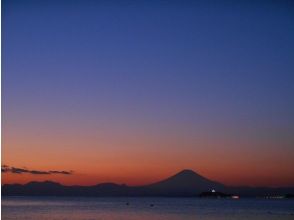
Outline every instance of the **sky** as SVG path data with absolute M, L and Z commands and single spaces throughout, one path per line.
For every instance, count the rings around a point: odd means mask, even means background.
M 154 182 L 169 176 L 183 169 L 191 169 L 208 178 L 230 185 L 271 186 L 294 186 L 294 40 L 294 4 L 290 1 L 133 1 L 71 1 L 3 0 L 2 5 L 2 165 L 22 169 L 27 172 L 2 172 L 2 183 L 24 183 L 34 180 L 51 180 L 66 184 L 91 185 L 102 182 L 112 182 L 139 185 Z M 50 172 L 45 175 L 30 171 Z M 61 171 L 70 172 L 65 175 Z

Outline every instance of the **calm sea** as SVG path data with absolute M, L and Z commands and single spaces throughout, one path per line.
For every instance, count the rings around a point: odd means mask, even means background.
M 88 220 L 92 219 L 119 220 L 130 220 L 135 219 L 146 220 L 169 219 L 173 220 L 200 219 L 206 220 L 219 219 L 225 220 L 236 219 L 262 219 L 266 220 L 277 219 L 294 219 L 294 200 L 239 199 L 241 200 L 220 199 L 179 198 L 67 198 L 45 197 L 2 197 L 2 220 L 20 219 L 39 220 L 47 220 L 51 219 L 58 220 Z

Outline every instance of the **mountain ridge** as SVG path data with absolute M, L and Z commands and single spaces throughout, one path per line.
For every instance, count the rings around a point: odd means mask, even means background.
M 286 195 L 294 193 L 294 187 L 281 187 L 277 188 L 265 187 L 230 187 L 216 181 L 211 180 L 189 169 L 185 169 L 175 174 L 157 182 L 141 186 L 130 186 L 123 184 L 118 184 L 109 182 L 96 184 L 91 186 L 81 186 L 77 185 L 67 186 L 61 184 L 57 182 L 49 181 L 45 181 L 41 182 L 33 181 L 26 184 L 6 184 L 2 185 L 2 196 L 88 196 L 96 197 L 101 196 L 160 196 L 173 197 L 182 196 L 186 197 L 197 196 L 202 192 L 214 190 L 221 192 L 246 196 Z

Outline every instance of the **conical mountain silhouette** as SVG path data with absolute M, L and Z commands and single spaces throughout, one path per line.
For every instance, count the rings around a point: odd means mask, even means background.
M 191 194 L 214 189 L 217 190 L 222 190 L 224 189 L 224 185 L 220 183 L 210 180 L 202 176 L 191 170 L 187 169 L 185 169 L 171 177 L 150 185 L 147 187 L 157 191 L 169 193 L 173 192 L 178 194 L 187 193 Z

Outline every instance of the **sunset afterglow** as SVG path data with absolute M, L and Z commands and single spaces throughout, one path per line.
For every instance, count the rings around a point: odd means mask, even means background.
M 2 173 L 2 183 L 26 183 L 32 181 L 51 180 L 67 185 L 93 185 L 104 182 L 124 183 L 130 185 L 141 185 L 158 181 L 184 169 L 191 169 L 208 178 L 231 186 L 294 186 L 294 180 L 294 85 L 294 42 L 294 12 L 276 0 L 262 6 L 257 3 L 226 4 L 222 3 L 212 6 L 204 1 L 188 4 L 145 2 L 113 4 L 109 1 L 73 1 L 69 6 L 65 0 L 55 1 L 14 1 L 3 1 L 2 42 L 2 165 L 22 169 L 19 173 L 8 170 Z

